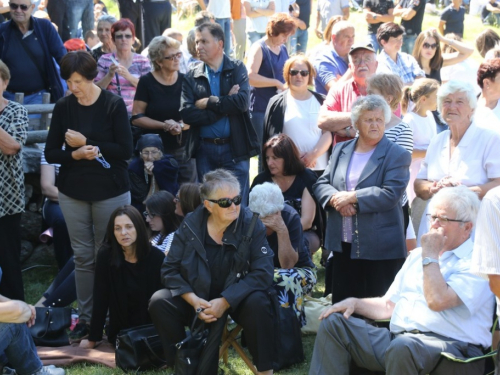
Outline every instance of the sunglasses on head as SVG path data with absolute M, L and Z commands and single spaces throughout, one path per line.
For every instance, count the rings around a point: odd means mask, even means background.
M 115 39 L 131 39 L 133 38 L 132 34 L 115 34 Z
M 26 11 L 28 10 L 30 6 L 28 5 L 23 4 L 9 3 L 10 9 L 13 10 L 17 10 L 19 7 L 22 11 Z
M 423 43 L 423 48 L 428 49 L 436 49 L 438 45 L 437 43 L 430 44 L 428 43 Z
M 217 203 L 221 208 L 229 208 L 234 202 L 235 206 L 237 206 L 241 204 L 242 199 L 241 195 L 238 195 L 233 198 L 223 198 L 216 200 L 210 199 L 206 199 L 209 201 L 213 203 Z
M 290 75 L 293 76 L 295 76 L 299 74 L 303 77 L 305 77 L 309 75 L 309 71 L 307 70 L 301 70 L 291 69 L 290 71 Z

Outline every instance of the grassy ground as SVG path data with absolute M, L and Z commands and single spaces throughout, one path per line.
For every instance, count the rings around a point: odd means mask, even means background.
M 29 303 L 35 303 L 46 289 L 55 275 L 56 271 L 55 261 L 51 260 L 47 260 L 48 267 L 42 267 L 33 269 L 25 272 L 23 276 L 25 283 L 26 298 Z M 308 371 L 314 343 L 315 336 L 304 336 L 303 341 L 306 358 L 302 364 L 286 370 L 280 371 L 279 374 L 288 375 L 299 375 L 306 374 Z M 82 364 L 84 365 L 77 365 L 67 369 L 68 375 L 108 375 L 121 373 L 120 369 L 115 370 L 100 366 Z M 223 367 L 226 374 L 251 374 L 242 360 L 241 360 L 232 349 L 229 352 L 229 364 Z M 478 17 L 473 17 L 466 15 L 466 21 L 465 40 L 473 43 L 474 39 L 484 28 Z M 366 39 L 366 24 L 361 14 L 353 11 L 352 10 L 350 20 L 356 27 L 357 41 Z M 178 21 L 176 15 L 173 15 L 173 26 L 181 31 L 186 35 L 187 31 L 193 26 L 193 19 L 185 19 Z M 314 290 L 313 295 L 317 297 L 321 296 L 324 290 L 324 269 L 320 267 L 318 277 L 319 281 Z M 439 16 L 425 14 L 423 29 L 437 26 L 439 22 Z M 111 14 L 118 16 L 118 8 L 115 0 L 104 0 Z M 321 42 L 314 34 L 314 33 L 310 33 L 308 48 L 312 48 Z M 251 168 L 251 175 L 256 176 L 256 161 L 252 159 Z M 472 57 L 479 62 L 481 58 L 476 51 Z M 315 263 L 319 264 L 318 253 L 315 258 Z M 314 27 L 315 19 L 313 16 L 312 27 Z M 155 374 L 155 372 L 150 372 L 150 374 Z

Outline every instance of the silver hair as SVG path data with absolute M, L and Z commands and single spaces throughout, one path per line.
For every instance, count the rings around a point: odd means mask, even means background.
M 118 21 L 117 20 L 114 16 L 106 14 L 104 14 L 100 16 L 97 21 L 97 25 L 99 25 L 100 22 L 106 22 L 111 24 L 111 25 Z
M 179 41 L 167 36 L 155 36 L 151 41 L 148 47 L 148 57 L 153 67 L 153 71 L 161 70 L 157 62 L 165 57 L 163 55 L 167 48 L 174 48 L 179 49 L 181 45 Z
M 434 195 L 429 204 L 429 213 L 432 213 L 436 206 L 444 206 L 454 212 L 456 216 L 453 219 L 461 220 L 465 222 L 471 222 L 475 225 L 476 220 L 480 205 L 480 201 L 478 195 L 465 186 L 463 184 L 455 187 L 447 187 L 440 190 Z
M 203 182 L 200 188 L 200 193 L 202 201 L 209 199 L 211 199 L 216 191 L 226 188 L 229 188 L 240 192 L 240 185 L 237 179 L 234 174 L 230 171 L 223 169 L 217 169 L 206 173 L 203 177 Z
M 439 87 L 437 94 L 437 100 L 438 108 L 439 112 L 442 112 L 443 103 L 446 97 L 451 94 L 462 92 L 466 94 L 470 106 L 473 111 L 477 108 L 477 100 L 474 87 L 469 83 L 461 81 L 455 80 L 451 80 Z
M 331 34 L 332 36 L 334 35 L 336 36 L 341 32 L 349 28 L 355 28 L 354 24 L 351 23 L 351 22 L 344 20 L 337 22 L 332 28 Z
M 389 106 L 383 97 L 379 95 L 366 95 L 368 96 L 358 98 L 352 106 L 351 111 L 351 122 L 353 127 L 357 130 L 357 126 L 356 125 L 361 115 L 366 111 L 372 111 L 378 109 L 382 109 L 383 111 L 385 123 L 386 124 L 390 121 L 391 117 L 391 110 Z
M 258 214 L 262 218 L 283 210 L 285 204 L 283 195 L 278 185 L 274 183 L 266 182 L 260 185 L 256 185 L 249 194 L 249 209 L 253 212 Z

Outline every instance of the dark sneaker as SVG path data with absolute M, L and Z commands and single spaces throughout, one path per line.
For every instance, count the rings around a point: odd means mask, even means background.
M 74 343 L 78 343 L 82 340 L 88 338 L 88 337 L 90 330 L 90 326 L 85 322 L 81 322 L 77 324 L 76 325 L 72 332 L 70 332 L 69 336 L 69 340 L 71 344 Z
M 17 374 L 15 370 L 6 366 L 4 367 L 3 368 L 1 374 L 4 375 L 15 375 Z

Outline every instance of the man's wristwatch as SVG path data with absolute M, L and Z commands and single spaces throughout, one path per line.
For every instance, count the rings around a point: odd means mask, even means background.
M 373 17 L 373 18 L 375 21 L 377 17 L 376 13 Z
M 429 257 L 425 257 L 424 259 L 423 257 L 422 264 L 424 266 L 426 266 L 432 263 L 436 263 L 439 264 L 439 261 L 436 259 L 431 258 Z

